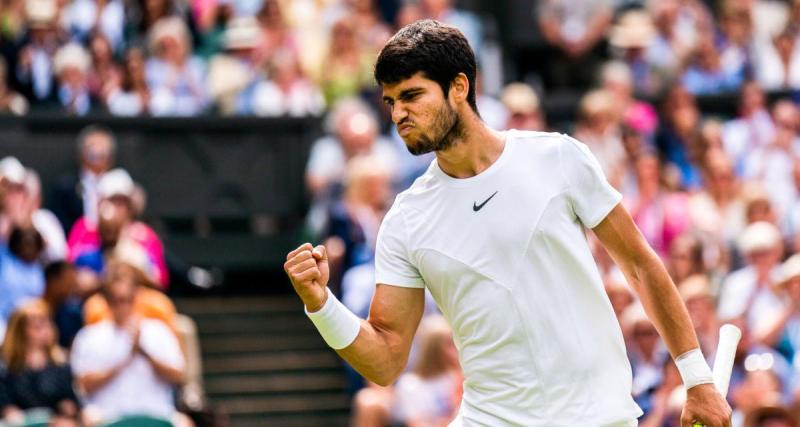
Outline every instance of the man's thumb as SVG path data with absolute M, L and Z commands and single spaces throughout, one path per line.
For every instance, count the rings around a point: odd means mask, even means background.
M 312 254 L 315 259 L 319 261 L 327 261 L 328 257 L 326 248 L 322 245 L 318 245 L 313 249 Z

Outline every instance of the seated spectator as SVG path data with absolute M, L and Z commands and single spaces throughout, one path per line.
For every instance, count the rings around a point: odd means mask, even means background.
M 782 253 L 781 233 L 773 224 L 761 221 L 748 225 L 739 237 L 738 242 L 739 249 L 747 262 L 746 266 L 729 274 L 722 284 L 720 290 L 718 312 L 720 317 L 724 319 L 745 316 L 750 326 L 754 327 L 772 311 L 778 309 L 780 304 L 770 288 L 772 284 L 779 278 L 779 264 Z M 758 297 L 763 294 L 763 298 Z
M 26 170 L 16 157 L 5 157 L 0 162 L 0 244 L 6 243 L 12 230 L 15 226 L 29 224 L 27 204 L 24 184 L 26 176 Z
M 657 385 L 646 394 L 637 399 L 637 404 L 641 406 L 645 414 L 641 417 L 638 425 L 641 427 L 652 427 L 675 426 L 679 425 L 683 401 L 678 398 L 682 390 L 682 383 L 679 371 L 670 357 L 666 357 L 663 361 L 660 374 L 662 379 Z
M 789 360 L 794 361 L 796 366 L 800 359 L 795 357 L 800 349 L 800 315 L 797 310 L 800 306 L 800 254 L 795 254 L 784 262 L 780 267 L 780 271 L 773 290 L 778 301 L 774 311 L 764 312 L 755 331 L 755 340 L 760 343 L 777 349 Z
M 774 104 L 772 111 L 772 118 L 775 128 L 774 136 L 768 144 L 753 149 L 744 162 L 744 178 L 761 184 L 768 194 L 779 219 L 785 215 L 796 196 L 793 175 L 793 170 L 795 159 L 800 157 L 800 135 L 798 131 L 800 123 L 800 112 L 795 104 L 788 100 L 780 100 Z
M 540 101 L 538 96 L 534 90 L 528 85 L 524 83 L 511 83 L 504 88 L 501 94 L 501 101 L 508 112 L 508 118 L 503 128 L 510 129 L 542 131 L 546 129 L 544 114 L 541 110 Z
M 344 17 L 335 23 L 331 30 L 331 41 L 320 67 L 319 80 L 319 85 L 324 96 L 326 105 L 333 105 L 344 98 L 358 96 L 364 91 L 375 87 L 372 71 L 374 60 L 374 52 L 369 51 L 359 44 L 355 22 L 349 17 Z
M 327 116 L 327 122 L 331 135 L 320 138 L 313 143 L 306 166 L 306 185 L 315 203 L 309 218 L 312 228 L 319 232 L 326 226 L 324 218 L 327 214 L 328 203 L 341 195 L 343 178 L 346 165 L 349 160 L 360 155 L 376 155 L 385 165 L 396 166 L 398 159 L 397 151 L 393 144 L 379 136 L 377 119 L 373 111 L 359 99 L 351 98 L 339 102 Z M 401 171 L 392 170 L 393 177 Z
M 209 61 L 208 83 L 209 93 L 221 114 L 226 115 L 238 114 L 243 115 L 252 114 L 254 106 L 254 90 L 259 81 L 263 79 L 260 72 L 260 64 L 256 53 L 262 39 L 261 29 L 254 17 L 237 17 L 229 21 L 222 36 L 222 41 L 225 51 L 215 55 Z
M 13 90 L 8 84 L 8 66 L 6 60 L 0 56 L 0 112 L 8 114 L 19 115 L 23 115 L 27 113 L 29 109 L 29 103 L 23 96 Z
M 75 40 L 83 44 L 89 44 L 90 39 L 94 38 L 93 34 L 100 34 L 108 43 L 112 54 L 120 51 L 124 43 L 125 4 L 124 0 L 107 0 L 103 1 L 89 0 L 75 0 L 68 5 L 63 12 L 70 32 Z
M 121 76 L 121 80 L 108 82 L 104 88 L 105 100 L 110 113 L 117 116 L 133 116 L 146 114 L 149 110 L 150 90 L 147 85 L 145 73 L 145 55 L 141 48 L 131 48 L 125 54 Z
M 433 315 L 425 318 L 420 326 L 420 338 L 418 354 L 411 371 L 401 375 L 395 386 L 395 398 L 392 411 L 394 419 L 409 426 L 432 426 L 445 425 L 454 418 L 460 405 L 462 376 L 455 346 L 452 339 L 452 331 L 442 316 Z
M 686 69 L 681 77 L 681 81 L 688 91 L 696 95 L 710 95 L 727 92 L 731 92 L 737 89 L 744 82 L 745 71 L 742 67 L 732 66 L 721 62 L 720 54 L 710 33 L 701 37 Z
M 167 287 L 169 279 L 164 256 L 164 250 L 162 242 L 152 229 L 144 223 L 135 220 L 136 210 L 134 205 L 135 185 L 128 173 L 121 169 L 116 169 L 104 174 L 97 186 L 100 199 L 100 220 L 98 225 L 91 224 L 85 217 L 78 221 L 70 232 L 68 241 L 70 258 L 77 266 L 89 268 L 99 274 L 103 272 L 106 259 L 110 256 L 118 242 L 127 240 L 141 247 L 146 252 L 150 267 L 147 269 L 163 289 Z
M 621 116 L 614 96 L 606 90 L 592 90 L 583 96 L 580 102 L 578 118 L 575 129 L 575 138 L 587 145 L 597 159 L 611 183 L 617 183 L 619 176 L 624 168 L 625 153 L 621 139 Z
M 663 34 L 659 36 L 658 30 L 649 14 L 640 10 L 632 10 L 623 14 L 609 32 L 609 42 L 615 57 L 630 70 L 632 88 L 637 93 L 653 96 L 663 90 L 675 67 L 672 46 L 668 43 Z
M 125 26 L 125 34 L 126 46 L 145 49 L 148 44 L 148 37 L 155 26 L 161 19 L 169 17 L 176 14 L 177 10 L 177 6 L 175 0 L 136 0 L 125 2 L 125 17 L 126 21 Z
M 725 151 L 730 155 L 733 160 L 736 174 L 741 176 L 744 166 L 744 161 L 754 149 L 768 144 L 772 139 L 775 131 L 771 116 L 767 108 L 765 95 L 758 82 L 750 81 L 742 85 L 737 118 L 726 122 L 723 127 L 722 139 Z
M 89 40 L 88 46 L 91 59 L 91 65 L 87 79 L 90 95 L 94 100 L 105 100 L 110 87 L 118 86 L 122 78 L 122 70 L 119 64 L 115 61 L 114 51 L 109 40 L 102 33 L 94 33 Z
M 634 96 L 635 86 L 631 70 L 625 63 L 618 61 L 610 61 L 603 66 L 601 72 L 601 88 L 613 95 L 618 106 L 618 110 L 624 123 L 648 139 L 652 138 L 658 126 L 658 115 L 655 109 L 651 104 L 638 100 Z
M 51 108 L 58 105 L 58 92 L 57 85 L 53 71 L 53 58 L 63 41 L 58 29 L 58 5 L 56 0 L 33 0 L 24 2 L 27 31 L 21 38 L 15 60 L 15 64 L 10 64 L 10 74 L 21 92 L 30 102 L 32 109 L 45 108 Z
M 43 266 L 52 262 L 64 260 L 67 256 L 67 246 L 65 234 L 56 216 L 49 210 L 42 208 L 41 182 L 37 173 L 32 169 L 28 168 L 26 172 L 25 188 L 28 207 L 26 211 L 30 212 L 30 219 L 34 227 L 39 232 L 43 239 L 45 247 L 40 260 Z
M 322 113 L 325 105 L 323 96 L 319 89 L 303 75 L 298 59 L 290 50 L 282 50 L 274 53 L 267 64 L 267 73 L 268 79 L 258 83 L 253 94 L 253 113 L 258 116 L 288 116 L 292 117 L 317 116 Z
M 771 40 L 761 41 L 755 50 L 755 78 L 764 89 L 769 91 L 791 89 L 800 89 L 800 46 L 797 42 L 797 35 L 795 30 L 788 26 Z
M 24 410 L 46 408 L 56 417 L 51 425 L 64 426 L 76 426 L 79 413 L 79 402 L 73 391 L 73 378 L 64 353 L 58 346 L 56 340 L 57 333 L 50 318 L 50 312 L 45 301 L 34 299 L 19 307 L 12 315 L 2 349 L 2 357 L 7 370 L 0 375 L 0 409 L 2 416 L 1 421 L 12 423 L 24 420 Z
M 655 328 L 646 315 L 640 303 L 633 303 L 622 315 L 622 325 L 628 338 L 628 357 L 630 361 L 633 375 L 632 394 L 637 401 L 648 400 L 656 387 L 662 382 L 662 369 L 664 361 L 668 354 Z
M 706 271 L 704 264 L 703 253 L 703 245 L 696 237 L 688 233 L 685 233 L 673 239 L 670 245 L 666 262 L 667 269 L 674 283 L 678 284 L 692 276 L 702 274 Z
M 545 84 L 547 88 L 572 86 L 587 87 L 592 83 L 592 72 L 601 54 L 603 39 L 612 21 L 613 10 L 609 1 L 580 1 L 548 0 L 540 2 L 536 5 L 535 16 L 542 35 L 554 52 L 548 56 L 551 62 L 548 66 L 552 71 L 545 74 Z
M 44 274 L 42 268 L 38 261 L 44 247 L 44 243 L 39 233 L 32 227 L 23 228 L 17 227 L 12 230 L 7 246 L 0 244 L 0 296 L 0 320 L 5 321 L 9 318 L 17 306 L 29 299 L 41 297 L 45 291 Z
M 149 32 L 149 46 L 153 56 L 148 59 L 145 66 L 145 74 L 151 93 L 149 112 L 155 116 L 192 116 L 203 112 L 207 108 L 206 81 L 206 71 L 204 62 L 200 58 L 192 56 L 190 35 L 186 26 L 179 17 L 168 17 L 159 20 Z
M 49 207 L 58 218 L 66 233 L 70 231 L 78 220 L 84 217 L 89 224 L 97 224 L 97 209 L 99 201 L 98 188 L 98 183 L 101 177 L 114 166 L 117 146 L 112 132 L 107 128 L 96 125 L 90 125 L 81 130 L 77 138 L 77 152 L 78 166 L 77 171 L 61 176 L 53 186 L 53 190 Z
M 662 104 L 663 123 L 656 136 L 656 144 L 660 154 L 668 163 L 672 167 L 677 169 L 680 187 L 689 191 L 697 190 L 701 184 L 701 167 L 703 159 L 702 147 L 697 145 L 700 122 L 700 111 L 695 99 L 686 89 L 679 85 L 672 88 Z
M 83 325 L 83 316 L 82 309 L 83 301 L 79 284 L 77 270 L 72 264 L 62 261 L 57 261 L 46 266 L 44 271 L 46 284 L 43 300 L 47 303 L 53 320 L 57 328 L 59 345 L 64 348 L 70 348 L 74 338 Z
M 76 43 L 69 43 L 58 50 L 53 60 L 53 65 L 58 84 L 58 99 L 65 114 L 81 116 L 86 115 L 95 105 L 96 101 L 92 96 L 89 90 L 88 74 L 91 66 L 91 59 L 86 49 Z
M 137 257 L 130 248 L 109 263 L 103 281 L 117 280 L 123 278 L 132 280 L 138 285 L 133 304 L 133 311 L 140 317 L 158 320 L 164 324 L 177 335 L 178 331 L 176 320 L 176 309 L 171 300 L 162 292 L 156 289 L 156 285 L 140 264 L 142 260 L 141 254 Z M 101 293 L 95 293 L 86 300 L 83 307 L 84 323 L 88 325 L 113 319 L 113 312 Z
M 752 74 L 752 54 L 754 47 L 753 23 L 752 10 L 745 2 L 724 2 L 721 6 L 721 10 L 719 22 L 720 33 L 716 41 L 719 51 L 721 68 L 725 70 L 740 70 L 733 73 Z
M 678 290 L 686 306 L 699 341 L 701 349 L 705 355 L 710 356 L 715 354 L 718 341 L 719 324 L 716 313 L 716 303 L 709 278 L 705 275 L 701 273 L 693 275 L 678 283 Z
M 173 389 L 184 382 L 184 360 L 178 341 L 166 325 L 157 320 L 139 317 L 133 307 L 138 287 L 132 277 L 111 277 L 101 290 L 112 312 L 113 320 L 107 320 L 87 326 L 79 332 L 73 343 L 70 360 L 77 383 L 86 406 L 82 412 L 86 425 L 95 425 L 131 415 L 145 415 L 172 420 L 177 425 L 187 425 L 179 421 L 174 402 Z
M 644 155 L 636 163 L 637 186 L 638 188 L 636 198 L 627 198 L 623 200 L 637 225 L 654 250 L 663 258 L 667 257 L 668 250 L 673 240 L 688 230 L 690 225 L 687 206 L 689 197 L 684 193 L 671 191 L 662 184 L 661 177 L 661 169 L 657 158 L 652 155 Z

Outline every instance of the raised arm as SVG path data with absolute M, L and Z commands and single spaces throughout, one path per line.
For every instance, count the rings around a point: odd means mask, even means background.
M 687 387 L 687 400 L 682 419 L 682 425 L 688 425 L 695 421 L 702 421 L 705 426 L 730 426 L 730 408 L 711 383 L 708 368 L 699 351 L 699 344 L 687 311 L 674 284 L 668 274 L 666 268 L 639 231 L 626 209 L 618 204 L 593 230 L 608 252 L 622 271 L 630 284 L 639 296 L 648 315 L 680 368 L 683 357 L 696 358 L 695 362 L 680 371 L 685 383 L 691 379 Z M 700 362 L 705 366 L 697 366 Z M 698 379 L 696 384 L 690 383 Z
M 413 337 L 418 326 L 424 309 L 424 289 L 393 286 L 379 283 L 374 294 L 368 320 L 359 319 L 340 303 L 327 289 L 329 274 L 327 254 L 324 246 L 314 247 L 307 242 L 288 254 L 284 268 L 295 290 L 305 305 L 307 312 L 327 342 L 345 360 L 367 379 L 380 385 L 389 385 L 397 378 L 406 365 Z

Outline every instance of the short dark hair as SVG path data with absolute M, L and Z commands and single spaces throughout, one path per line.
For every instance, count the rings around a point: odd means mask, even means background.
M 65 272 L 74 268 L 72 264 L 66 261 L 55 261 L 50 263 L 45 267 L 44 272 L 46 282 L 50 282 L 60 276 Z
M 45 246 L 45 243 L 40 233 L 32 226 L 26 227 L 16 227 L 12 229 L 8 241 L 8 248 L 11 253 L 17 256 L 21 254 L 23 244 L 26 239 L 33 239 L 33 242 L 36 246 L 37 252 L 41 253 Z
M 451 83 L 459 73 L 465 73 L 469 83 L 467 101 L 472 109 L 477 113 L 475 82 L 476 82 L 477 67 L 474 54 L 462 32 L 455 27 L 433 20 L 428 19 L 417 21 L 401 29 L 388 41 L 379 54 L 375 65 L 374 76 L 378 84 L 392 84 L 411 77 L 421 71 L 425 77 L 438 83 L 447 98 Z

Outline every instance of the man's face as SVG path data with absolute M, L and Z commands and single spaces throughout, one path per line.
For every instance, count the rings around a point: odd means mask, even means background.
M 134 311 L 134 305 L 136 290 L 136 286 L 131 282 L 129 283 L 120 283 L 110 284 L 106 295 L 106 299 L 115 321 L 119 325 L 124 325 L 131 317 Z
M 99 132 L 88 135 L 82 154 L 82 160 L 85 168 L 90 170 L 97 175 L 104 173 L 110 169 L 113 163 L 112 148 L 112 143 L 109 135 Z
M 397 126 L 398 132 L 412 154 L 418 155 L 448 149 L 460 136 L 461 128 L 459 115 L 446 97 L 441 88 L 436 82 L 424 77 L 420 72 L 413 76 L 400 82 L 383 86 L 383 99 L 390 108 L 392 120 Z

